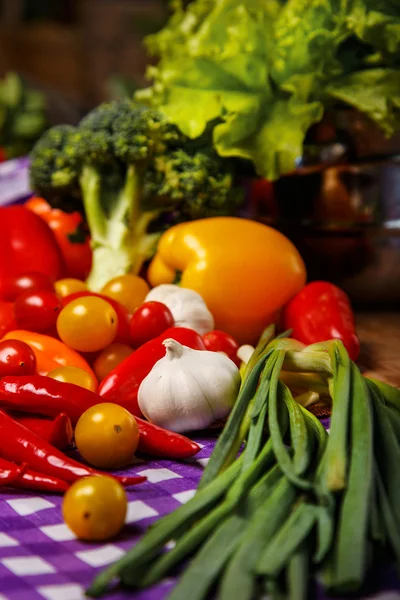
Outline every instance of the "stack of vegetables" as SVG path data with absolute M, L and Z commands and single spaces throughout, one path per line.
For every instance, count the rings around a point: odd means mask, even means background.
M 0 161 L 10 159 L 27 154 L 49 124 L 46 114 L 46 102 L 43 94 L 28 87 L 18 74 L 10 72 L 0 81 Z
M 309 599 L 318 577 L 329 592 L 345 594 L 359 590 L 365 582 L 369 569 L 383 561 L 400 559 L 398 481 L 400 392 L 385 384 L 363 377 L 339 340 L 305 347 L 284 335 L 273 340 L 271 327 L 265 333 L 247 365 L 237 400 L 203 475 L 198 491 L 192 500 L 161 520 L 121 559 L 97 577 L 87 593 L 92 596 L 101 596 L 116 579 L 133 588 L 145 588 L 174 573 L 186 558 L 192 558 L 169 599 L 204 598 L 217 590 L 217 598 L 256 598 L 267 594 L 274 598 Z M 316 418 L 292 394 L 292 389 L 304 389 L 331 396 L 333 405 L 330 436 Z M 288 373 L 290 377 L 290 387 L 283 382 Z M 237 455 L 242 443 L 245 449 Z

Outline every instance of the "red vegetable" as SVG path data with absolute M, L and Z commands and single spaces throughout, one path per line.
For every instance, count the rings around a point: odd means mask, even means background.
M 144 378 L 148 375 L 155 363 L 165 355 L 165 348 L 161 342 L 168 338 L 172 338 L 184 345 L 197 350 L 204 350 L 205 348 L 201 336 L 194 331 L 186 328 L 173 327 L 167 330 L 160 336 L 146 343 L 121 362 L 101 383 L 99 390 L 99 394 L 107 401 L 117 403 L 124 407 L 136 416 L 143 416 L 138 405 L 137 396 L 139 387 Z
M 58 315 L 62 307 L 61 301 L 55 293 L 47 290 L 40 290 L 38 291 L 26 291 L 19 295 L 15 301 L 14 306 L 14 313 L 18 328 L 38 332 L 45 332 L 55 327 Z
M 118 317 L 118 328 L 116 337 L 114 341 L 130 345 L 132 342 L 130 334 L 130 322 L 131 316 L 126 308 L 119 302 L 102 294 L 88 291 L 84 291 L 80 292 L 76 292 L 67 296 L 62 299 L 63 306 L 66 306 L 70 302 L 78 298 L 86 296 L 95 296 L 103 299 L 109 303 L 114 309 Z
M 173 459 L 181 459 L 193 456 L 200 451 L 200 447 L 195 442 L 180 434 L 166 430 L 140 418 L 135 415 L 135 419 L 138 425 L 140 433 L 138 451 L 147 454 L 154 456 L 163 457 Z
M 19 466 L 15 464 L 11 463 L 7 463 L 7 464 L 3 466 L 0 463 L 0 486 L 10 485 L 14 483 L 20 479 L 26 469 L 26 465 Z
M 48 275 L 52 281 L 59 277 L 62 267 L 62 260 L 58 246 L 51 230 L 41 218 L 22 206 L 9 206 L 0 208 L 0 299 L 4 299 L 3 288 L 9 276 L 26 273 L 28 265 L 30 271 L 37 271 Z
M 103 401 L 97 394 L 73 384 L 63 382 L 44 376 L 21 376 L 17 377 L 4 377 L 0 379 L 0 406 L 9 410 L 17 410 L 54 417 L 62 410 L 69 416 L 73 424 L 77 422 L 80 416 L 89 408 Z M 177 433 L 168 431 L 135 416 L 139 429 L 140 434 L 138 450 L 145 453 L 172 458 L 184 458 L 195 455 L 200 448 L 189 439 Z
M 59 209 L 51 207 L 43 198 L 37 197 L 33 197 L 26 202 L 25 207 L 37 214 L 44 220 L 53 232 L 62 255 L 65 267 L 65 277 L 81 279 L 86 279 L 90 271 L 92 260 L 92 251 L 90 245 L 90 240 L 87 229 L 82 215 L 78 212 L 67 213 Z
M 217 352 L 222 352 L 226 354 L 237 366 L 240 366 L 240 360 L 237 356 L 237 352 L 239 345 L 235 339 L 229 334 L 219 330 L 214 330 L 205 334 L 204 334 L 202 338 L 204 343 L 207 350 Z
M 14 314 L 14 307 L 12 302 L 6 302 L 0 300 L 0 340 L 7 332 L 17 329 Z M 0 291 L 2 285 L 0 282 Z
M 0 472 L 4 473 L 8 471 L 12 472 L 19 469 L 20 471 L 17 477 L 10 480 L 7 484 L 14 488 L 21 489 L 25 489 L 33 491 L 38 491 L 58 493 L 63 493 L 68 489 L 69 485 L 67 482 L 51 476 L 38 473 L 25 467 L 24 464 L 22 470 L 12 463 L 0 457 Z M 1 483 L 1 473 L 0 475 L 0 485 Z M 4 482 L 3 485 L 7 485 Z
M 63 450 L 71 445 L 73 433 L 71 421 L 69 417 L 64 413 L 57 415 L 55 419 L 51 419 L 40 416 L 35 416 L 22 413 L 11 413 L 12 418 L 25 426 L 43 439 L 44 439 L 57 448 Z
M 11 375 L 33 375 L 36 371 L 36 357 L 30 346 L 21 340 L 8 339 L 0 341 L 0 376 Z
M 292 337 L 308 345 L 313 343 L 336 339 L 342 340 L 352 360 L 356 360 L 359 354 L 360 346 L 355 327 L 355 319 L 348 296 L 338 287 L 328 282 L 318 281 L 308 284 L 288 303 L 283 312 L 283 324 L 285 329 L 292 329 Z
M 40 473 L 50 475 L 70 483 L 82 477 L 92 475 L 100 475 L 101 473 L 70 458 L 20 423 L 14 420 L 0 410 L 0 438 L 2 442 L 0 446 L 0 456 L 5 459 L 19 464 L 26 463 L 31 468 Z M 143 477 L 136 477 L 122 476 L 116 478 L 125 486 L 135 485 L 147 479 Z
M 2 292 L 4 300 L 11 302 L 14 302 L 19 295 L 28 291 L 33 292 L 45 290 L 50 292 L 54 292 L 54 286 L 48 275 L 40 272 L 24 272 L 23 274 L 11 275 L 3 282 Z
M 75 384 L 59 381 L 50 377 L 38 375 L 32 376 L 8 376 L 0 378 L 0 407 L 10 410 L 21 411 L 36 415 L 42 415 L 56 419 L 61 412 L 67 414 L 73 425 L 77 422 L 83 412 L 92 406 L 103 401 L 97 394 Z
M 174 319 L 171 312 L 167 306 L 161 302 L 149 301 L 142 304 L 134 311 L 130 323 L 130 332 L 133 345 L 137 348 L 141 346 L 145 343 L 161 335 L 166 330 L 174 326 Z

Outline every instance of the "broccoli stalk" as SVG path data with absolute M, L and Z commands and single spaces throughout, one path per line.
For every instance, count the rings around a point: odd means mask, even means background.
M 159 234 L 147 234 L 148 226 L 158 215 L 157 211 L 142 212 L 137 201 L 138 177 L 133 167 L 127 170 L 125 185 L 116 195 L 112 205 L 112 209 L 106 212 L 98 200 L 99 195 L 97 182 L 88 168 L 84 168 L 80 180 L 83 193 L 85 212 L 92 238 L 92 267 L 87 282 L 89 289 L 100 290 L 107 281 L 116 276 L 131 272 L 138 274 L 145 260 L 151 257 L 154 251 Z
M 238 202 L 229 161 L 218 156 L 209 148 L 201 150 L 185 137 L 157 110 L 135 104 L 128 99 L 102 104 L 87 115 L 77 127 L 61 126 L 50 129 L 37 144 L 32 153 L 31 180 L 33 188 L 51 203 L 60 207 L 81 204 L 91 233 L 93 261 L 88 283 L 89 288 L 98 291 L 113 277 L 130 272 L 138 273 L 144 262 L 153 255 L 161 231 L 152 232 L 156 220 L 165 213 L 178 214 L 178 221 L 234 213 Z

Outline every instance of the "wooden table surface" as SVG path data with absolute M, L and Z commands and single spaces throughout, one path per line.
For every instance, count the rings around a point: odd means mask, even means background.
M 373 376 L 395 386 L 400 387 L 400 311 L 398 312 L 359 312 L 357 315 L 357 329 L 361 342 L 361 348 L 360 357 L 358 362 L 363 367 Z

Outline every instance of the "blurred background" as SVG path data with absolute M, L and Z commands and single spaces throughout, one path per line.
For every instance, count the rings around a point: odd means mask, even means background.
M 343 286 L 357 304 L 381 304 L 398 308 L 400 303 L 400 133 L 390 139 L 385 138 L 375 124 L 352 110 L 339 110 L 334 128 L 328 121 L 319 125 L 312 145 L 312 168 L 308 168 L 306 157 L 300 157 L 299 169 L 274 183 L 250 181 L 249 192 L 241 214 L 278 227 L 296 243 L 306 261 L 311 279 L 328 278 Z M 63 123 L 76 124 L 86 112 L 104 100 L 130 95 L 146 83 L 145 70 L 150 61 L 143 44 L 143 38 L 163 27 L 169 17 L 168 0 L 0 0 L 0 160 L 26 155 L 34 142 L 48 125 Z M 1 188 L 13 192 L 11 177 Z M 7 73 L 19 74 L 5 79 Z M 1 128 L 7 121 L 13 125 Z
M 17 71 L 29 85 L 44 92 L 47 96 L 49 117 L 52 123 L 67 122 L 74 123 L 90 108 L 105 99 L 127 93 L 131 94 L 137 86 L 143 86 L 145 67 L 148 60 L 142 42 L 145 36 L 160 29 L 168 19 L 168 0 L 0 0 L 0 77 L 9 71 Z

